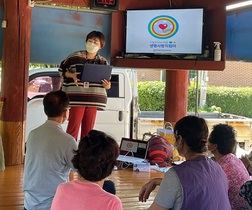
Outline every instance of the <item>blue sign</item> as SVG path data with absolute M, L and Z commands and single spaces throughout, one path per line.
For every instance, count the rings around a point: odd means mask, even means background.
M 249 20 L 251 20 L 252 16 L 252 10 L 250 9 L 251 10 L 240 11 L 232 13 L 227 15 L 227 24 L 226 29 L 227 27 L 226 36 L 226 52 L 227 60 L 236 61 L 242 61 L 251 62 L 252 60 L 252 44 L 251 40 L 252 34 L 252 25 Z
M 60 9 L 52 8 L 34 7 L 32 11 L 31 44 L 30 63 L 61 64 L 59 63 L 73 52 L 85 49 L 85 39 L 87 34 L 93 30 L 100 31 L 105 35 L 106 41 L 106 45 L 99 53 L 108 60 L 110 60 L 110 45 L 111 14 L 103 14 L 80 11 L 76 11 L 72 9 Z

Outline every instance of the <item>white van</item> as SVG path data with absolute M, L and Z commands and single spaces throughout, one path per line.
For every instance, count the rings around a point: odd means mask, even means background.
M 98 111 L 94 129 L 103 131 L 115 137 L 119 144 L 122 137 L 135 137 L 137 125 L 138 107 L 137 84 L 137 75 L 135 70 L 114 68 L 113 67 L 111 79 L 111 89 L 107 91 L 108 97 L 107 107 L 106 107 L 105 111 Z M 34 69 L 29 71 L 28 97 L 26 125 L 26 140 L 30 131 L 35 128 L 44 123 L 46 119 L 43 109 L 43 98 L 46 93 L 53 90 L 59 90 L 61 86 L 61 80 L 57 68 L 47 68 L 43 69 Z M 62 127 L 66 130 L 67 121 Z

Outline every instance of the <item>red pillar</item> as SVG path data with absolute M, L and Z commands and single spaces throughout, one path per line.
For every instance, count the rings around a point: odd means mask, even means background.
M 27 100 L 28 73 L 30 56 L 30 38 L 31 16 L 31 9 L 28 5 L 28 1 L 22 0 L 4 0 L 4 16 L 3 18 L 6 22 L 6 28 L 3 28 L 3 40 L 2 73 L 2 97 L 4 98 L 4 102 L 1 119 L 1 133 L 5 156 L 5 163 L 7 166 L 12 165 L 18 165 L 23 163 L 24 157 L 24 141 Z
M 189 73 L 189 71 L 185 70 L 167 70 L 166 73 L 166 82 L 165 101 L 164 122 L 170 122 L 174 125 L 179 119 L 187 115 L 188 95 Z

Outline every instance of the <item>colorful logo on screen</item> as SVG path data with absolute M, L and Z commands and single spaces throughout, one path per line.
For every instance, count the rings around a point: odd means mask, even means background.
M 171 38 L 173 36 L 178 32 L 179 26 L 178 22 L 174 18 L 169 16 L 162 15 L 154 18 L 149 22 L 148 27 L 149 32 L 153 37 L 161 39 Z
M 133 144 L 132 143 L 128 143 L 127 142 L 126 147 L 131 149 L 133 146 Z

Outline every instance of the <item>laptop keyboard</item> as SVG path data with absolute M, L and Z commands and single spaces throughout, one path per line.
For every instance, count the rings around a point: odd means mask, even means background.
M 137 163 L 145 161 L 145 159 L 135 157 L 131 156 L 119 155 L 117 159 L 119 161 L 131 163 Z

